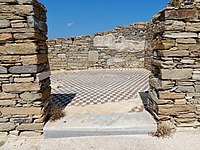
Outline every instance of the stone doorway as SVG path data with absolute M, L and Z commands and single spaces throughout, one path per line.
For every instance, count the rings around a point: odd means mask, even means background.
M 155 131 L 157 126 L 153 118 L 145 109 L 146 108 L 147 96 L 145 92 L 148 91 L 149 87 L 148 83 L 150 72 L 144 69 L 108 69 L 104 70 L 100 69 L 88 69 L 90 70 L 74 71 L 62 71 L 53 72 L 51 76 L 52 86 L 52 101 L 63 108 L 65 113 L 65 117 L 55 122 L 48 122 L 44 129 L 44 134 L 46 138 L 68 137 L 83 136 L 111 135 L 144 134 Z

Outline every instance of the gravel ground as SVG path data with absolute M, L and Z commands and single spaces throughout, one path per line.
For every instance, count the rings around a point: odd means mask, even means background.
M 174 134 L 173 137 L 164 139 L 158 139 L 154 137 L 147 135 L 143 135 L 121 136 L 116 136 L 94 137 L 83 137 L 56 139 L 45 139 L 41 136 L 42 137 L 34 137 L 30 138 L 20 137 L 0 137 L 0 150 L 146 150 L 200 150 L 200 130 L 188 130 L 186 131 L 179 131 Z

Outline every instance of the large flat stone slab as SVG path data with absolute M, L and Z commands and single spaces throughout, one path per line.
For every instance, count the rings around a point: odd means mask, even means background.
M 91 136 L 95 136 L 116 135 L 124 135 L 143 134 L 147 134 L 151 132 L 155 132 L 157 128 L 156 123 L 152 116 L 148 113 L 148 112 L 144 111 L 142 112 L 126 113 L 104 114 L 94 114 L 96 113 L 90 114 L 92 113 L 84 114 L 76 114 L 67 115 L 63 118 L 62 119 L 55 122 L 48 122 L 44 128 L 44 137 L 47 138 L 57 138 L 72 137 Z
M 161 73 L 162 79 L 170 79 L 175 80 L 188 79 L 192 77 L 192 74 L 193 70 L 191 69 L 170 69 L 172 70 L 168 69 L 161 69 Z

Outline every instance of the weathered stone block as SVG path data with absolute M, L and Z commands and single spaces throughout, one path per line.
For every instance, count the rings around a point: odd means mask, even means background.
M 159 105 L 174 104 L 172 103 L 174 103 L 173 100 L 163 100 L 159 99 L 157 103 Z
M 3 91 L 6 92 L 16 93 L 20 93 L 28 91 L 39 91 L 40 89 L 40 84 L 38 83 L 22 83 L 24 84 L 20 83 L 14 83 L 12 84 L 3 84 L 2 87 Z
M 115 38 L 116 39 L 114 35 L 112 34 L 107 34 L 109 35 L 102 36 L 98 36 L 94 37 L 94 46 L 99 47 L 103 47 L 108 46 L 109 47 L 114 46 L 115 42 Z
M 174 100 L 174 104 L 177 105 L 185 105 L 187 103 L 186 99 L 177 99 L 179 100 Z
M 154 42 L 153 40 L 153 45 L 151 46 L 155 49 L 154 50 L 169 49 L 174 46 L 175 46 L 175 40 L 155 40 Z
M 200 74 L 193 74 L 192 77 L 192 79 L 196 80 L 200 80 Z
M 19 96 L 17 94 L 5 93 L 0 93 L 0 100 L 13 99 L 17 98 Z
M 98 52 L 99 51 L 89 51 L 88 55 L 88 59 L 89 61 L 98 62 L 99 57 Z
M 181 63 L 186 64 L 194 64 L 195 62 L 195 60 L 183 59 L 182 58 Z
M 171 81 L 161 81 L 161 89 L 171 89 L 173 86 L 174 88 L 175 82 Z
M 33 82 L 34 81 L 34 77 L 28 77 L 26 78 L 14 78 L 14 82 L 17 83 L 27 83 L 25 82 L 29 83 L 27 82 Z
M 35 93 L 25 92 L 21 94 L 20 93 L 20 98 L 21 96 L 22 100 L 24 100 L 30 103 L 36 100 L 41 99 L 42 99 L 42 94 L 40 93 Z
M 159 40 L 153 40 L 155 41 L 150 41 L 147 46 L 148 46 L 148 49 L 152 49 L 159 50 L 164 49 L 164 47 L 163 43 Z
M 200 49 L 200 44 L 191 44 L 189 45 L 188 43 L 189 47 L 189 50 L 192 51 L 199 51 Z M 186 44 L 186 45 L 187 45 L 188 44 Z
M 196 108 L 195 105 L 160 105 L 158 110 L 158 114 L 163 115 L 178 115 L 184 112 L 184 113 L 188 112 L 187 113 L 195 112 Z
M 19 131 L 13 130 L 14 131 L 9 131 L 9 133 L 10 135 L 19 136 Z
M 0 66 L 0 74 L 4 74 L 8 73 L 7 68 L 2 66 Z
M 175 38 L 173 39 L 180 38 L 196 38 L 199 36 L 195 33 L 191 32 L 179 32 L 175 33 L 171 32 L 169 33 L 165 33 L 164 32 L 163 37 L 170 38 Z
M 192 38 L 187 38 L 189 39 L 176 39 L 176 42 L 180 44 L 196 44 L 196 40 Z
M 23 64 L 24 65 L 39 64 L 48 62 L 48 58 L 46 54 L 42 54 L 38 55 L 31 55 L 21 56 L 21 60 Z
M 193 82 L 179 81 L 178 82 L 177 80 L 176 85 L 181 86 L 193 86 L 195 84 Z
M 123 62 L 126 61 L 122 58 L 114 58 L 114 62 L 117 63 Z
M 2 110 L 1 111 L 2 115 L 6 116 L 9 115 L 41 115 L 42 111 L 41 112 L 41 108 L 37 107 L 28 107 L 30 108 L 24 107 L 14 107 L 16 108 L 8 107 L 4 107 L 0 109 Z
M 176 82 L 168 81 L 163 81 L 157 78 L 151 78 L 150 80 L 149 78 L 149 83 L 151 87 L 153 87 L 158 90 L 161 89 L 169 89 L 173 87 L 174 87 L 175 83 Z
M 200 23 L 186 23 L 186 25 L 185 30 L 191 32 L 200 32 Z
M 0 74 L 0 78 L 8 78 L 12 77 L 12 74 Z
M 114 65 L 114 59 L 110 58 L 112 59 L 108 59 L 107 61 L 107 65 L 110 66 Z
M 187 97 L 186 98 L 190 99 L 194 98 L 195 99 L 199 99 L 200 97 L 200 93 L 187 93 Z
M 181 114 L 176 117 L 180 118 L 196 118 L 196 114 L 194 113 L 184 113 L 186 114 Z
M 10 21 L 8 20 L 0 20 L 0 28 L 6 28 L 10 26 Z
M 5 118 L 0 118 L 0 123 L 5 123 L 9 121 L 9 119 Z
M 200 122 L 198 121 L 194 121 L 192 122 L 182 123 L 178 123 L 176 124 L 178 128 L 179 127 L 192 127 L 196 128 L 200 126 Z
M 41 136 L 41 132 L 36 131 L 38 132 L 30 131 L 22 131 L 24 132 L 20 132 L 20 136 L 24 137 L 22 136 L 27 137 L 34 137 Z
M 197 111 L 200 112 L 200 105 L 195 106 L 197 107 Z
M 3 55 L 0 57 L 0 61 L 6 62 L 7 61 L 11 62 L 9 61 L 13 62 L 17 62 L 15 63 L 20 62 L 20 57 L 21 56 L 17 55 L 12 56 L 14 55 Z
M 16 3 L 16 0 L 0 0 L 0 3 Z
M 195 85 L 195 92 L 200 92 L 200 85 Z
M 24 124 L 31 123 L 32 123 L 33 119 L 30 117 L 28 118 L 12 118 L 11 117 L 10 122 L 17 124 L 19 124 L 26 123 Z
M 33 28 L 7 28 L 5 29 L 0 29 L 0 33 L 24 33 L 25 32 L 30 33 L 35 32 L 35 29 Z
M 166 20 L 165 26 L 165 30 L 174 31 L 184 31 L 185 25 L 186 24 L 182 21 L 178 21 Z
M 166 10 L 165 13 L 165 18 L 169 20 L 172 19 L 192 19 L 198 16 L 198 11 L 194 9 L 177 9 L 173 10 Z
M 26 28 L 27 27 L 27 23 L 23 22 L 11 21 L 11 27 L 14 28 Z
M 41 81 L 45 79 L 50 77 L 51 73 L 50 71 L 46 71 L 41 73 L 36 74 L 36 81 Z
M 66 54 L 58 54 L 58 58 L 66 58 Z
M 44 124 L 42 123 L 34 123 L 32 124 L 22 124 L 16 128 L 18 131 L 32 131 L 43 130 L 43 128 Z
M 0 123 L 0 132 L 4 132 L 8 131 L 13 130 L 16 128 L 16 125 L 12 123 Z
M 33 4 L 34 2 L 34 0 L 17 0 L 18 4 Z
M 165 69 L 161 69 L 161 78 L 164 79 L 178 80 L 183 79 L 188 79 L 192 78 L 192 76 L 193 70 L 191 69 L 170 69 L 172 70 Z
M 164 49 L 169 49 L 173 47 L 174 45 L 175 47 L 175 40 L 162 40 L 162 43 L 164 47 Z
M 192 122 L 196 121 L 196 118 L 176 118 L 175 121 L 179 123 L 185 123 Z
M 193 86 L 178 86 L 176 90 L 174 91 L 178 92 L 182 92 L 187 93 L 185 92 L 194 93 L 195 91 L 195 90 Z
M 16 101 L 14 100 L 0 100 L 0 106 L 15 106 L 16 105 Z
M 178 50 L 174 51 L 170 50 L 158 50 L 158 54 L 157 52 L 158 56 L 169 56 L 167 57 L 172 56 L 173 58 L 173 56 L 177 57 L 175 56 L 180 56 L 184 57 L 185 56 L 189 56 L 190 54 L 190 52 L 186 50 Z
M 160 89 L 161 87 L 161 81 L 157 78 L 153 78 L 149 79 L 149 82 L 150 86 L 155 88 L 156 89 Z
M 171 92 L 163 91 L 159 91 L 159 98 L 162 99 L 183 99 L 184 98 L 186 94 L 184 93 L 179 93 Z
M 0 46 L 0 54 L 35 54 L 39 52 L 37 52 L 37 48 L 36 44 L 32 43 L 22 43 L 20 44 L 5 44 L 5 46 Z
M 13 35 L 14 39 L 18 40 L 23 39 L 33 39 L 37 38 L 37 37 L 36 33 L 14 33 Z
M 26 65 L 24 66 L 16 66 L 10 67 L 9 72 L 12 73 L 20 74 L 33 73 L 38 73 L 44 70 L 45 69 L 43 65 Z
M 0 5 L 0 13 L 9 13 L 21 16 L 32 15 L 33 13 L 33 5 Z
M 11 33 L 4 33 L 0 34 L 0 43 L 6 42 L 8 40 L 12 40 L 13 38 Z

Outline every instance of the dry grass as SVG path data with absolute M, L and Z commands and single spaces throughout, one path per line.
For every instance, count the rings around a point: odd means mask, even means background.
M 152 136 L 159 138 L 168 138 L 172 136 L 175 132 L 176 131 L 175 127 L 172 126 L 167 123 L 159 122 L 158 124 L 157 131 L 155 133 L 151 133 Z
M 50 121 L 55 121 L 64 117 L 65 115 L 65 113 L 64 113 L 62 108 L 59 106 L 55 104 L 52 104 L 50 110 Z

